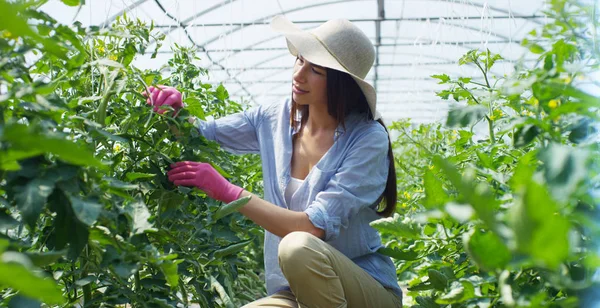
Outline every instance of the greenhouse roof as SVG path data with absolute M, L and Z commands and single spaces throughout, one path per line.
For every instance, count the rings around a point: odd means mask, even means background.
M 543 0 L 514 1 L 508 0 L 377 0 L 333 1 L 311 0 L 306 1 L 276 0 L 101 0 L 89 0 L 81 7 L 68 7 L 58 0 L 51 0 L 41 9 L 62 23 L 69 24 L 76 20 L 86 26 L 93 25 L 105 27 L 125 12 L 130 17 L 154 23 L 155 27 L 166 34 L 166 38 L 156 58 L 151 59 L 149 55 L 135 60 L 134 64 L 141 68 L 161 68 L 171 56 L 174 44 L 197 47 L 199 59 L 198 65 L 209 69 L 209 83 L 223 83 L 233 99 L 257 104 L 280 100 L 290 95 L 293 58 L 288 51 L 283 37 L 271 30 L 269 23 L 274 16 L 282 14 L 303 28 L 314 28 L 328 19 L 345 18 L 353 22 L 369 36 L 376 47 L 376 61 L 367 78 L 376 88 L 378 95 L 378 108 L 387 122 L 408 117 L 415 123 L 425 123 L 438 121 L 446 116 L 449 103 L 436 96 L 435 92 L 446 88 L 430 76 L 434 74 L 447 74 L 454 77 L 479 77 L 477 66 L 458 66 L 458 59 L 470 49 L 479 49 L 501 54 L 506 59 L 496 65 L 492 72 L 496 77 L 511 73 L 516 62 L 534 62 L 536 58 L 521 58 L 525 51 L 520 43 L 527 33 L 545 23 Z

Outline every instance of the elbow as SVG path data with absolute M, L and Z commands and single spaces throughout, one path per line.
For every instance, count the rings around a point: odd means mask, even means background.
M 314 224 L 309 232 L 309 233 L 324 241 L 325 239 L 325 232 L 323 229 L 316 227 L 315 228 Z
M 321 229 L 314 225 L 306 213 L 302 213 L 301 222 L 300 228 L 297 228 L 297 230 L 306 232 L 313 235 L 322 240 L 325 240 L 325 230 Z

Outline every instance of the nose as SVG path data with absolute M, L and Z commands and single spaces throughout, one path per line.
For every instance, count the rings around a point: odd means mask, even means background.
M 306 80 L 305 75 L 306 77 L 306 72 L 308 65 L 295 65 L 293 76 L 293 80 L 297 83 L 304 83 Z

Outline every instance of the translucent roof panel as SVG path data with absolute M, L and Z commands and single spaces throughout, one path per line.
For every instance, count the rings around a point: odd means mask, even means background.
M 527 33 L 545 23 L 542 12 L 545 5 L 543 0 L 516 1 L 512 0 L 336 0 L 201 0 L 88 0 L 77 14 L 78 8 L 67 7 L 58 0 L 50 0 L 41 8 L 62 23 L 70 24 L 74 19 L 85 25 L 107 26 L 119 15 L 125 12 L 131 17 L 154 23 L 157 28 L 167 35 L 157 57 L 141 56 L 133 63 L 140 68 L 160 68 L 169 58 L 173 44 L 196 47 L 201 60 L 196 64 L 209 70 L 209 83 L 225 85 L 233 99 L 258 104 L 284 99 L 291 94 L 292 67 L 294 59 L 289 53 L 284 38 L 270 29 L 269 22 L 275 16 L 281 14 L 305 29 L 314 28 L 328 19 L 343 18 L 353 21 L 372 41 L 377 51 L 376 64 L 366 78 L 376 87 L 378 94 L 378 107 L 388 122 L 402 118 L 411 118 L 414 123 L 434 122 L 444 118 L 450 103 L 437 98 L 435 92 L 445 88 L 430 75 L 442 73 L 455 76 L 480 78 L 475 67 L 458 66 L 458 59 L 470 49 L 487 49 L 506 58 L 494 67 L 492 74 L 499 76 L 511 73 L 517 61 L 531 62 L 536 59 L 522 59 L 525 49 L 519 44 Z

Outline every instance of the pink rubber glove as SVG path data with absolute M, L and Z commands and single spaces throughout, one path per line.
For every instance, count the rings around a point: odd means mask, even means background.
M 170 181 L 179 186 L 194 186 L 204 191 L 209 197 L 223 202 L 228 203 L 238 199 L 243 189 L 240 187 L 232 184 L 217 172 L 210 164 L 187 161 L 182 161 L 171 165 L 171 169 L 167 174 Z
M 159 108 L 164 105 L 168 105 L 172 107 L 176 112 L 180 109 L 184 107 L 182 101 L 182 97 L 181 93 L 176 88 L 160 85 L 156 86 L 152 86 L 148 87 L 148 92 L 144 91 L 142 94 L 146 97 L 148 97 L 147 102 L 148 105 L 152 105 L 155 112 L 162 114 L 167 110 L 161 109 Z

